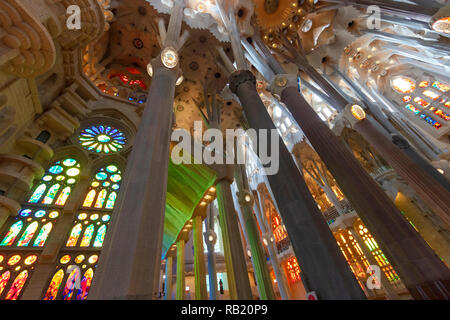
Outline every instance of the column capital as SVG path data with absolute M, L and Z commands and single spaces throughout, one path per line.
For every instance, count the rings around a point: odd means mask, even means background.
M 216 183 L 217 183 L 224 180 L 228 182 L 229 184 L 233 183 L 234 179 L 234 165 L 232 164 L 214 164 L 209 167 L 212 169 L 216 172 L 217 177 L 216 179 Z
M 256 79 L 252 72 L 248 70 L 238 70 L 230 75 L 229 80 L 229 87 L 231 91 L 232 92 L 236 94 L 238 89 L 240 85 L 246 82 L 251 82 L 255 87 L 256 85 Z
M 298 91 L 299 83 L 299 79 L 297 75 L 293 74 L 277 74 L 272 80 L 269 87 L 271 93 L 279 98 L 282 94 L 285 89 L 290 88 L 294 88 Z

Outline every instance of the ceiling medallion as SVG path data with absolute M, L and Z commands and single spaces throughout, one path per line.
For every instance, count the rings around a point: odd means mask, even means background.
M 278 8 L 279 4 L 279 0 L 265 0 L 264 3 L 264 10 L 268 13 L 270 14 L 275 12 Z
M 189 65 L 190 69 L 194 71 L 198 70 L 199 69 L 199 65 L 196 61 L 192 61 Z
M 136 49 L 142 49 L 144 46 L 144 44 L 142 40 L 138 38 L 136 38 L 133 40 L 133 44 Z
M 255 1 L 255 15 L 257 19 L 258 23 L 262 30 L 268 30 L 273 29 L 277 30 L 281 28 L 281 23 L 291 20 L 297 11 L 298 7 L 296 0 L 266 0 L 264 1 Z

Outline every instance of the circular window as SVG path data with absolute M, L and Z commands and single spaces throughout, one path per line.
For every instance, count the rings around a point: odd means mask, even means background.
M 396 77 L 391 80 L 391 87 L 396 91 L 400 93 L 407 94 L 414 92 L 416 90 L 416 86 L 415 82 L 411 79 L 404 76 L 398 76 L 400 77 Z
M 127 141 L 125 135 L 119 130 L 110 126 L 97 125 L 88 127 L 82 130 L 79 137 L 79 141 L 82 146 L 89 151 L 108 154 L 113 152 L 117 152 L 122 150 Z

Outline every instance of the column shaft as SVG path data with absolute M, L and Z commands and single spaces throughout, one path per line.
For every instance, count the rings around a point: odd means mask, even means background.
M 97 275 L 94 279 L 89 298 L 94 299 L 153 299 L 157 293 L 161 262 L 161 256 L 168 171 L 170 133 L 172 124 L 173 106 L 177 68 L 170 70 L 165 68 L 161 65 L 160 56 L 152 61 L 154 74 L 147 100 L 147 104 L 139 126 L 114 212 L 97 269 Z
M 245 195 L 251 196 L 251 200 L 253 197 L 249 190 L 245 190 L 245 185 L 249 185 L 242 180 L 247 179 L 245 172 L 245 168 L 242 164 L 235 167 L 235 178 L 239 193 L 238 197 L 244 224 L 242 227 L 246 228 L 248 245 L 250 246 L 252 260 L 257 284 L 261 300 L 275 300 L 275 295 L 273 290 L 272 283 L 266 259 L 259 232 L 252 209 L 253 201 L 245 202 Z
M 289 87 L 282 91 L 282 100 L 287 106 L 305 134 L 338 183 L 345 194 L 364 222 L 374 235 L 380 246 L 399 274 L 406 286 L 414 297 L 418 299 L 449 297 L 446 290 L 442 291 L 440 287 L 449 285 L 443 283 L 450 279 L 449 271 L 437 257 L 428 245 L 403 217 L 387 195 L 360 165 L 351 153 L 333 133 L 308 104 L 295 87 Z M 398 149 L 387 141 L 384 146 L 392 146 L 391 152 L 396 153 Z M 426 294 L 420 290 L 426 290 Z
M 209 289 L 209 296 L 210 300 L 216 300 L 217 298 L 217 288 L 216 263 L 216 259 L 214 250 L 214 246 L 213 244 L 208 242 L 207 245 L 208 254 L 207 252 L 208 263 L 208 267 Z
M 202 229 L 202 216 L 197 216 L 193 218 L 193 222 L 194 228 L 193 227 L 194 245 L 194 259 L 195 281 L 195 300 L 206 300 L 207 298 L 206 278 L 205 265 L 204 251 Z
M 173 263 L 173 256 L 168 256 L 166 260 L 166 268 L 165 277 L 166 275 L 165 282 L 165 294 L 164 298 L 165 300 L 169 300 L 171 299 L 172 287 L 173 273 L 172 275 Z
M 354 277 L 331 232 L 309 191 L 307 186 L 290 153 L 279 136 L 279 170 L 277 174 L 268 176 L 269 182 L 280 211 L 281 216 L 286 226 L 294 250 L 299 260 L 299 264 L 303 272 L 302 279 L 305 287 L 310 291 L 316 291 L 320 299 L 367 299 Z M 248 71 L 239 71 L 230 76 L 230 90 L 238 95 L 250 126 L 254 129 L 266 129 L 276 131 L 274 124 L 256 90 L 255 79 L 252 73 Z M 277 153 L 277 150 L 272 151 L 270 139 L 269 138 L 267 150 Z
M 177 266 L 176 273 L 177 271 L 176 280 L 176 300 L 185 300 L 186 298 L 185 273 L 185 240 L 181 239 L 177 241 Z
M 364 119 L 356 123 L 354 127 L 363 137 L 366 141 L 370 143 L 399 175 L 405 179 L 409 185 L 435 213 L 439 216 L 446 227 L 450 229 L 450 204 L 448 200 L 450 197 L 450 192 L 445 189 L 440 183 L 433 183 L 434 179 L 416 163 L 407 156 L 397 147 L 389 141 L 386 137 L 379 133 L 370 121 Z
M 283 274 L 280 269 L 280 265 L 275 247 L 275 242 L 271 227 L 266 227 L 264 215 L 261 211 L 262 206 L 259 193 L 257 191 L 253 191 L 255 198 L 255 202 L 256 214 L 259 225 L 263 232 L 269 238 L 267 247 L 275 276 L 282 300 L 289 300 L 289 291 L 286 278 Z M 269 240 L 272 239 L 273 241 Z
M 251 300 L 252 296 L 245 257 L 238 224 L 237 216 L 234 207 L 230 184 L 227 180 L 221 180 L 216 185 L 217 200 L 219 209 L 219 219 L 222 232 L 222 236 L 224 248 L 224 255 L 227 272 L 228 283 L 230 294 L 230 299 Z

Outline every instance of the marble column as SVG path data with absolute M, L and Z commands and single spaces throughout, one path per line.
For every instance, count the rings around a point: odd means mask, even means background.
M 237 165 L 235 168 L 235 178 L 238 189 L 237 195 L 242 215 L 243 222 L 242 227 L 246 229 L 248 246 L 250 246 L 251 256 L 257 285 L 261 300 L 275 300 L 275 294 L 273 290 L 272 282 L 268 268 L 264 249 L 262 245 L 260 236 L 253 212 L 253 205 L 254 201 L 253 196 L 249 189 L 244 165 Z
M 400 176 L 404 178 L 407 183 L 440 218 L 446 228 L 450 228 L 450 204 L 448 200 L 450 197 L 450 192 L 439 183 L 433 183 L 434 179 L 425 171 L 400 150 L 401 141 L 398 148 L 393 144 L 389 143 L 390 141 L 376 129 L 370 121 L 364 119 L 355 122 L 353 126 L 356 131 L 361 134 L 364 139 L 376 149 L 379 153 Z
M 177 262 L 176 269 L 176 300 L 185 300 L 186 298 L 185 272 L 185 239 L 181 239 L 177 241 L 177 259 L 176 264 Z
M 389 197 L 361 166 L 351 153 L 318 116 L 294 86 L 288 86 L 281 92 L 281 98 L 288 108 L 310 142 L 333 175 L 342 190 L 346 196 L 379 243 L 382 249 L 397 271 L 414 298 L 419 299 L 435 299 L 450 297 L 448 290 L 450 275 L 449 271 L 420 236 L 404 218 Z M 389 148 L 394 155 L 401 152 L 385 138 L 384 147 Z M 372 126 L 371 136 L 380 136 Z M 406 162 L 407 157 L 403 156 Z M 443 286 L 444 290 L 439 289 Z
M 193 218 L 193 224 L 194 260 L 195 282 L 195 300 L 207 300 L 206 275 L 205 266 L 204 249 L 203 245 L 202 224 L 202 216 L 198 215 Z
M 247 266 L 238 224 L 238 218 L 234 207 L 230 184 L 230 180 L 222 179 L 216 183 L 217 196 L 217 200 L 219 211 L 219 220 L 221 228 L 224 248 L 224 255 L 227 273 L 228 283 L 230 294 L 230 299 L 235 300 L 252 300 L 252 294 L 248 275 Z
M 295 253 L 299 260 L 299 264 L 303 272 L 302 279 L 307 291 L 315 291 L 320 299 L 366 299 L 365 295 L 354 277 L 331 232 L 309 191 L 307 186 L 290 153 L 279 136 L 279 172 L 268 177 L 269 182 L 280 210 L 280 214 L 285 224 Z M 238 96 L 244 110 L 245 115 L 252 129 L 277 130 L 256 90 L 256 80 L 252 73 L 246 69 L 232 73 L 229 82 L 231 91 Z M 267 150 L 271 150 L 270 138 Z
M 173 273 L 172 275 L 173 263 L 173 255 L 172 257 L 171 255 L 166 258 L 166 262 L 165 269 L 166 267 L 165 277 L 166 275 L 165 282 L 165 293 L 164 298 L 165 300 L 169 300 L 171 299 L 172 287 Z

